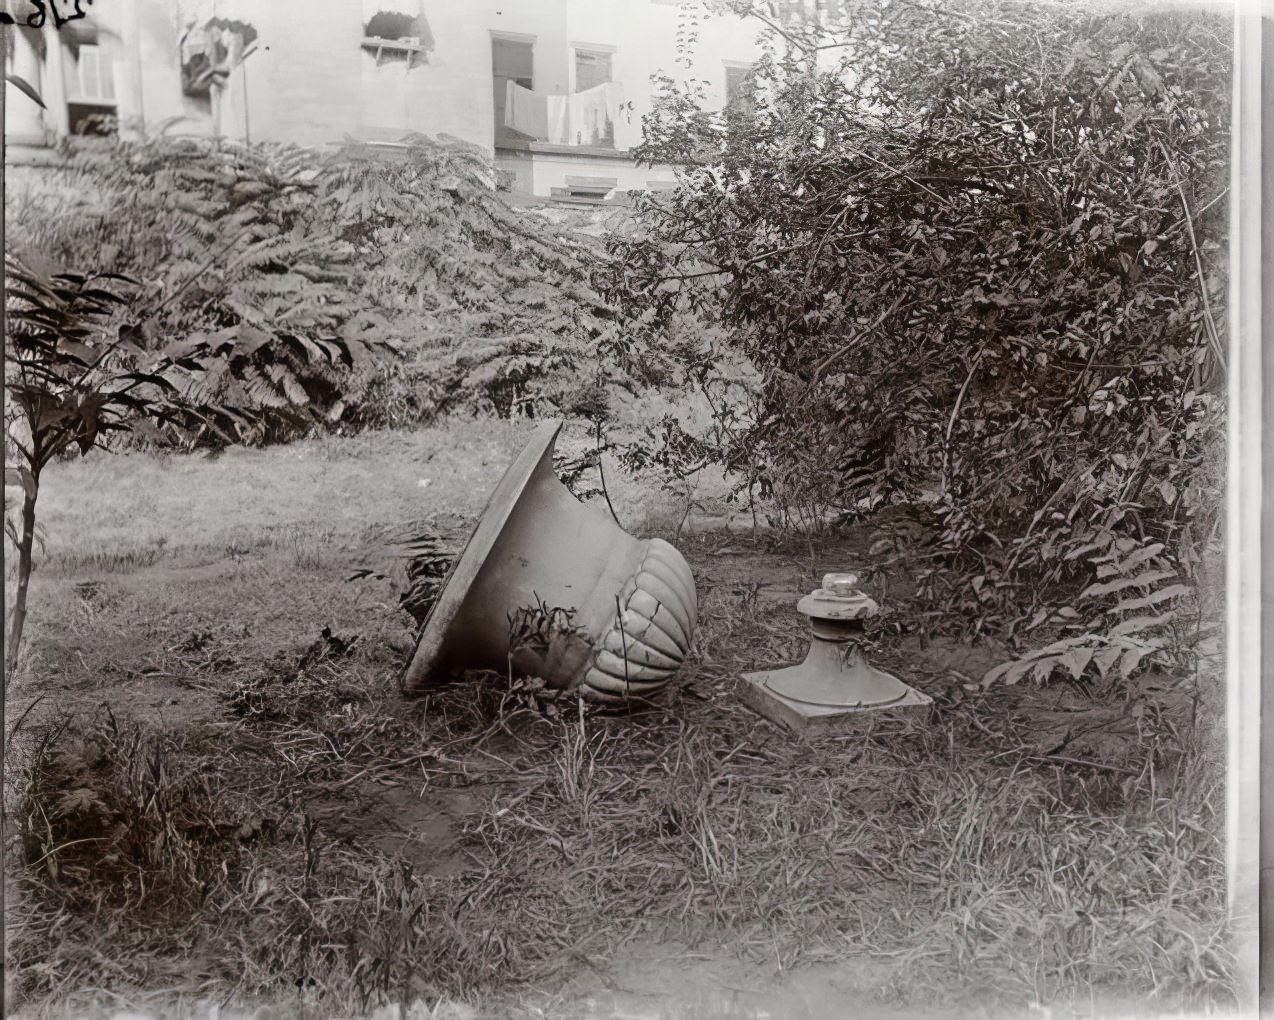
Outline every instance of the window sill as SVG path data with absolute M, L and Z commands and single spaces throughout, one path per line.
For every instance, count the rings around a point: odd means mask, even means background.
M 379 49 L 390 51 L 416 53 L 422 52 L 424 48 L 421 43 L 398 39 L 389 39 L 372 36 L 367 36 L 362 39 L 361 44 L 362 48 Z
M 361 40 L 361 48 L 375 56 L 377 67 L 381 66 L 384 56 L 389 55 L 406 58 L 405 62 L 408 70 L 418 63 L 423 64 L 427 62 L 429 48 L 420 42 L 368 36 Z
M 628 151 L 608 147 L 577 145 L 568 145 L 537 141 L 499 140 L 495 141 L 494 148 L 499 151 L 527 152 L 533 154 L 574 156 L 594 158 L 613 159 L 626 162 L 632 162 Z

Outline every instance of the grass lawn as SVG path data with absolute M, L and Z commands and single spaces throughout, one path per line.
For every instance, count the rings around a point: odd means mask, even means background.
M 26 650 L 7 692 L 9 728 L 29 709 L 8 749 L 7 996 L 13 1015 L 271 1016 L 562 1017 L 1082 1016 L 1227 1008 L 1232 966 L 1223 920 L 1222 783 L 1213 694 L 1154 671 L 1117 691 L 1022 687 L 971 689 L 993 654 L 912 633 L 882 642 L 875 659 L 933 697 L 930 710 L 866 715 L 857 731 L 802 742 L 747 711 L 735 694 L 740 671 L 799 660 L 808 640 L 794 603 L 826 570 L 860 564 L 876 534 L 866 525 L 811 543 L 702 525 L 675 533 L 685 508 L 649 480 L 606 475 L 618 515 L 633 532 L 675 538 L 695 569 L 702 617 L 690 664 L 656 706 L 622 715 L 543 697 L 510 678 L 482 673 L 409 702 L 395 688 L 413 636 L 390 581 L 347 580 L 357 568 L 391 566 L 397 540 L 428 527 L 457 548 L 528 431 L 527 423 L 453 420 L 429 431 L 330 438 L 209 458 L 98 454 L 50 469 L 40 497 L 43 551 L 38 551 Z M 872 578 L 871 590 L 906 622 L 908 581 L 905 571 Z M 573 426 L 558 449 L 578 454 L 589 439 Z

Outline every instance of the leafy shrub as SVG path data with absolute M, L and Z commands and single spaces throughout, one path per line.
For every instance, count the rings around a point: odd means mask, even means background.
M 395 323 L 408 358 L 390 388 L 422 416 L 458 407 L 475 408 L 505 417 L 553 409 L 579 384 L 582 356 L 591 350 L 613 313 L 587 285 L 585 262 L 593 253 L 583 242 L 562 237 L 532 216 L 519 213 L 492 192 L 494 178 L 487 158 L 475 147 L 445 138 L 436 143 L 416 134 L 403 159 L 386 159 L 365 147 L 349 147 L 332 163 L 322 181 L 322 197 L 344 241 L 352 245 L 366 273 L 366 290 Z
M 133 309 L 134 342 L 146 348 L 184 342 L 186 354 L 209 349 L 218 361 L 200 380 L 196 399 L 205 405 L 238 409 L 208 418 L 210 440 L 270 439 L 305 429 L 315 420 L 334 422 L 366 391 L 378 357 L 387 354 L 391 340 L 376 313 L 359 295 L 360 269 L 315 213 L 318 167 L 311 153 L 285 146 L 224 147 L 200 140 L 158 138 L 75 154 L 65 182 L 73 197 L 59 216 L 39 207 L 20 209 L 18 237 L 52 259 L 90 271 L 122 273 L 143 283 Z
M 686 162 L 677 189 L 638 198 L 639 233 L 613 241 L 598 286 L 625 310 L 628 334 L 615 356 L 635 360 L 662 349 L 714 405 L 715 428 L 690 439 L 705 458 L 727 464 L 753 492 L 777 503 L 780 522 L 814 526 L 889 502 L 924 503 L 937 520 L 940 554 L 923 592 L 971 628 L 1017 640 L 1026 622 L 1082 598 L 1093 610 L 1070 606 L 1088 624 L 1135 597 L 1163 610 L 1182 589 L 1158 584 L 1177 569 L 1189 575 L 1216 527 L 1219 483 L 1214 470 L 1223 421 L 1223 270 L 1218 256 L 1225 215 L 1229 58 L 1225 18 L 1172 12 L 1102 15 L 996 0 L 947 5 L 936 15 L 918 5 L 848 5 L 848 19 L 823 31 L 780 26 L 753 75 L 752 101 L 718 114 L 706 110 L 694 87 L 665 82 L 645 129 L 642 160 Z M 722 332 L 687 346 L 669 339 L 688 317 Z M 719 369 L 724 353 L 744 358 L 752 373 L 732 377 Z M 1097 570 L 1114 570 L 1128 588 L 1101 587 Z M 1078 667 L 1081 645 L 1064 646 L 1065 665 Z M 1105 644 L 1083 664 L 1110 665 Z M 674 422 L 664 434 L 687 446 Z M 757 13 L 742 0 L 724 6 Z
M 512 209 L 493 190 L 492 168 L 481 151 L 458 141 L 414 136 L 395 154 L 355 145 L 329 156 L 291 146 L 230 144 L 160 136 L 72 154 L 26 202 L 10 199 L 10 218 L 18 244 L 86 272 L 116 272 L 143 281 L 132 312 L 147 346 L 181 341 L 216 352 L 224 364 L 201 382 L 200 402 L 241 409 L 208 421 L 208 441 L 285 439 L 309 429 L 410 424 L 452 407 L 469 407 L 504 415 L 540 413 L 576 387 L 575 367 L 612 315 L 584 281 L 582 244 L 555 236 L 550 227 Z

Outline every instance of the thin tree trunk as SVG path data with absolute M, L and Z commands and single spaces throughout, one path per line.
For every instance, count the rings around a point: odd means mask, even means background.
M 5 165 L 3 161 L 6 157 L 6 144 L 3 128 L 6 112 L 8 62 L 7 55 L 10 27 L 0 25 L 0 166 Z M 0 331 L 7 353 L 8 343 L 6 314 L 7 296 L 7 282 L 5 274 L 0 274 Z M 8 676 L 8 655 L 4 654 L 5 670 L 3 683 L 0 687 L 0 736 L 4 733 L 4 692 L 7 688 Z M 0 202 L 0 246 L 7 254 L 7 223 L 5 205 Z M 6 405 L 8 392 L 6 371 L 5 385 L 0 386 L 0 421 L 8 422 Z M 0 840 L 3 840 L 3 811 L 0 803 Z M 8 441 L 6 432 L 4 458 L 7 466 Z M 0 628 L 0 645 L 3 644 L 3 628 Z M 3 894 L 0 890 L 0 907 L 3 903 Z M 0 972 L 4 966 L 0 959 Z
M 25 487 L 22 514 L 22 529 L 19 548 L 18 576 L 6 658 L 6 686 L 15 669 L 27 612 L 27 595 L 32 563 L 37 489 L 33 486 L 29 489 Z
M 7 148 L 3 129 L 6 122 L 7 81 L 8 67 L 7 48 L 11 33 L 16 34 L 11 26 L 0 26 L 0 167 L 6 166 Z M 9 751 L 6 723 L 6 691 L 11 672 L 6 663 L 13 646 L 6 649 L 2 649 L 5 668 L 0 684 L 0 781 L 6 777 Z M 0 336 L 7 352 L 8 342 L 6 311 L 7 301 L 7 275 L 0 272 Z M 5 1002 L 9 1001 L 9 974 L 5 967 L 7 940 L 0 933 L 0 994 Z M 4 796 L 0 796 L 0 848 L 8 848 L 8 822 Z M 0 884 L 0 917 L 6 917 L 8 868 L 4 868 Z M 7 215 L 4 204 L 0 202 L 0 248 L 7 252 Z M 0 386 L 0 422 L 7 424 L 7 372 L 4 384 Z M 3 645 L 3 626 L 0 626 L 0 649 Z M 24 614 L 25 610 L 25 586 L 22 592 Z M 3 575 L 0 573 L 0 589 L 3 589 Z M 34 519 L 34 502 L 32 501 L 32 522 Z M 28 541 L 28 561 L 30 557 L 30 545 Z M 24 485 L 24 502 L 27 497 Z M 8 446 L 6 433 L 4 444 Z

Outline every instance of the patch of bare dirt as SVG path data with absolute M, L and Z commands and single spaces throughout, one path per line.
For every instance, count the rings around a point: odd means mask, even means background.
M 441 878 L 461 874 L 472 862 L 463 850 L 463 833 L 465 822 L 482 814 L 485 798 L 472 789 L 416 784 L 399 780 L 363 781 L 309 803 L 308 811 L 330 838 L 407 860 L 416 874 Z

